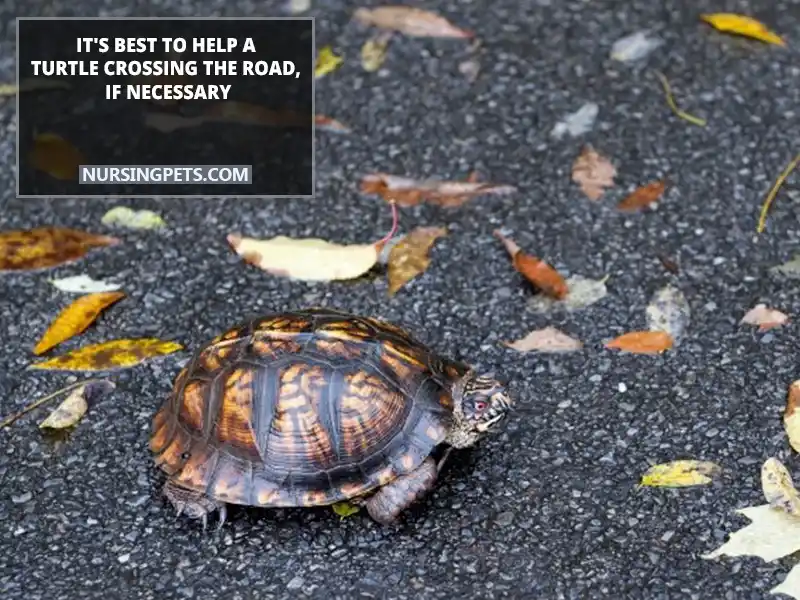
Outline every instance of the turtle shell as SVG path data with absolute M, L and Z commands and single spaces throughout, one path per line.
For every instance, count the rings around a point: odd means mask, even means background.
M 329 309 L 308 309 L 302 311 L 267 315 L 244 323 L 219 336 L 197 352 L 176 379 L 172 393 L 155 416 L 150 443 L 157 464 L 179 485 L 227 503 L 257 506 L 316 506 L 361 496 L 416 468 L 444 440 L 452 418 L 453 405 L 451 384 L 469 369 L 467 365 L 440 357 L 393 324 Z

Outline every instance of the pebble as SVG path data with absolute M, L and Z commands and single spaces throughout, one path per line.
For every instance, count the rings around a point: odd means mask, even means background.
M 303 577 L 296 576 L 287 583 L 287 588 L 291 590 L 295 590 L 299 589 L 304 585 L 305 581 Z
M 33 493 L 29 491 L 19 495 L 12 495 L 11 499 L 13 503 L 18 504 L 23 504 L 30 501 L 33 497 Z

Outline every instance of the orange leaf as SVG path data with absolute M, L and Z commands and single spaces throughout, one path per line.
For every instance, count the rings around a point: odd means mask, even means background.
M 447 229 L 442 227 L 417 227 L 390 249 L 388 261 L 388 273 L 389 287 L 388 292 L 391 297 L 407 283 L 425 271 L 430 263 L 429 253 L 436 240 L 447 235 Z
M 545 262 L 537 258 L 522 252 L 518 245 L 512 240 L 502 235 L 499 231 L 495 230 L 494 234 L 504 245 L 511 258 L 514 267 L 520 273 L 531 283 L 544 293 L 558 300 L 562 300 L 567 296 L 569 289 L 565 280 L 555 269 Z
M 60 313 L 52 323 L 32 352 L 36 355 L 40 355 L 68 339 L 85 331 L 96 319 L 102 311 L 125 296 L 124 292 L 105 292 L 86 295 L 78 298 Z
M 659 199 L 662 195 L 666 187 L 666 180 L 659 180 L 640 187 L 630 194 L 619 203 L 617 208 L 622 211 L 632 212 L 648 206 Z
M 606 343 L 605 347 L 611 349 L 618 349 L 626 352 L 644 354 L 658 354 L 672 347 L 673 343 L 672 337 L 667 333 L 663 331 L 634 331 L 622 335 Z
M 336 119 L 323 115 L 315 115 L 315 124 L 318 129 L 329 131 L 335 133 L 347 133 L 351 132 L 351 128 Z
M 444 181 L 431 179 L 420 180 L 383 173 L 377 173 L 364 176 L 361 183 L 362 193 L 378 194 L 387 200 L 394 200 L 399 206 L 412 206 L 424 201 L 444 207 L 454 207 L 461 206 L 473 197 L 485 194 L 507 194 L 517 190 L 513 186 L 503 185 L 477 181 L 477 174 L 472 173 L 466 181 Z
M 414 7 L 402 6 L 384 6 L 371 9 L 365 8 L 360 8 L 355 11 L 354 18 L 362 24 L 400 32 L 406 35 L 414 37 L 464 38 L 471 38 L 475 36 L 472 32 L 458 28 L 443 17 L 435 13 Z
M 33 270 L 47 268 L 74 261 L 82 257 L 92 248 L 116 245 L 121 241 L 112 237 L 87 233 L 79 230 L 53 227 L 44 227 L 35 229 L 0 232 L 0 271 Z

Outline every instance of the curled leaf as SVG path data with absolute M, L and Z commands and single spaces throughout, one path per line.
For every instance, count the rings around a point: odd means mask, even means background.
M 41 355 L 61 343 L 85 331 L 96 319 L 102 311 L 125 296 L 123 292 L 92 293 L 81 297 L 74 301 L 57 316 L 33 350 L 34 355 Z
M 429 252 L 436 240 L 447 235 L 447 229 L 442 227 L 418 227 L 412 231 L 391 248 L 388 259 L 389 296 L 393 295 L 408 282 L 426 270 L 430 263 Z
M 784 465 L 777 458 L 771 457 L 762 464 L 761 475 L 762 491 L 768 503 L 773 507 L 800 518 L 800 496 L 793 483 L 791 475 Z
M 625 352 L 641 354 L 658 354 L 670 349 L 673 345 L 673 340 L 669 333 L 662 331 L 634 331 L 622 335 L 606 343 L 605 347 L 609 349 L 617 349 Z
M 392 32 L 383 31 L 373 36 L 364 43 L 361 50 L 361 63 L 364 70 L 370 72 L 374 72 L 378 70 L 385 60 L 387 54 L 388 46 L 392 36 Z
M 567 295 L 569 290 L 563 277 L 555 269 L 545 262 L 521 251 L 520 247 L 512 240 L 503 236 L 499 230 L 495 230 L 494 234 L 503 244 L 511 257 L 514 268 L 520 273 L 532 284 L 546 294 L 558 300 L 563 300 Z
M 685 487 L 708 484 L 712 481 L 710 476 L 719 472 L 720 468 L 713 462 L 687 459 L 673 461 L 653 466 L 644 473 L 639 484 L 646 487 Z
M 91 293 L 112 292 L 120 289 L 121 285 L 117 284 L 112 284 L 92 279 L 90 276 L 83 274 L 81 275 L 68 277 L 55 280 L 49 280 L 55 287 L 61 291 L 72 293 Z
M 81 258 L 92 248 L 116 245 L 121 241 L 112 237 L 92 234 L 77 230 L 53 227 L 44 227 L 35 229 L 0 232 L 0 271 L 30 270 L 47 268 L 71 262 Z
M 181 344 L 175 342 L 165 341 L 155 338 L 140 338 L 136 339 L 121 339 L 90 345 L 44 361 L 30 365 L 29 368 L 43 370 L 96 371 L 100 371 L 132 367 L 137 365 L 152 357 L 167 355 L 183 348 Z
M 433 12 L 410 6 L 385 6 L 374 8 L 358 8 L 353 15 L 355 20 L 366 26 L 373 26 L 389 30 L 394 30 L 413 37 L 463 38 L 470 38 L 474 36 L 472 32 L 458 28 L 443 17 Z
M 613 186 L 617 171 L 613 164 L 608 159 L 597 152 L 589 145 L 585 145 L 573 164 L 572 171 L 572 180 L 579 185 L 584 194 L 591 200 L 596 201 L 602 196 L 606 188 Z
M 689 304 L 681 290 L 674 286 L 668 285 L 656 291 L 646 310 L 648 329 L 652 331 L 663 331 L 669 334 L 676 346 L 682 338 L 689 324 L 691 313 Z
M 107 394 L 116 387 L 110 380 L 95 380 L 87 382 L 72 390 L 66 399 L 38 426 L 42 429 L 66 429 L 78 423 L 88 409 L 88 401 L 92 398 Z
M 69 142 L 57 134 L 53 133 L 40 133 L 34 139 L 34 144 L 30 156 L 31 163 L 35 168 L 48 174 L 55 179 L 64 180 L 78 180 L 79 165 L 86 164 L 86 160 L 82 153 Z
M 769 308 L 764 303 L 759 303 L 744 315 L 739 324 L 759 325 L 759 331 L 765 331 L 769 329 L 781 326 L 788 322 L 788 316 L 778 310 Z
M 796 452 L 800 452 L 800 413 L 797 408 L 800 408 L 800 379 L 795 381 L 790 385 L 785 409 L 783 417 L 784 427 L 787 434 L 790 445 Z
M 618 210 L 626 212 L 633 212 L 649 206 L 658 200 L 663 194 L 666 187 L 666 180 L 658 180 L 650 183 L 638 188 L 622 200 L 617 206 Z
M 157 229 L 162 228 L 167 225 L 160 215 L 150 210 L 134 210 L 128 207 L 122 206 L 118 206 L 111 209 L 102 217 L 101 222 L 105 225 L 117 225 L 133 229 Z
M 365 176 L 361 183 L 361 192 L 371 194 L 379 194 L 382 198 L 396 202 L 400 206 L 412 206 L 424 201 L 441 206 L 450 207 L 461 206 L 473 197 L 486 194 L 508 194 L 517 190 L 512 186 L 478 182 L 471 179 L 463 182 L 435 180 L 431 179 L 420 180 L 383 173 L 376 173 Z
M 295 239 L 283 236 L 263 240 L 243 237 L 231 233 L 226 239 L 232 248 L 247 262 L 274 275 L 300 280 L 313 281 L 324 281 L 354 279 L 368 272 L 377 263 L 379 251 L 375 244 L 342 245 L 315 238 Z
M 335 55 L 331 47 L 332 46 L 324 46 L 319 52 L 315 66 L 315 78 L 320 78 L 338 69 L 344 61 L 343 57 Z
M 553 327 L 548 327 L 541 329 L 532 331 L 522 338 L 514 342 L 502 342 L 507 346 L 513 349 L 524 353 L 532 351 L 537 351 L 547 353 L 560 353 L 576 351 L 583 347 L 583 343 Z
M 561 139 L 568 133 L 572 138 L 577 137 L 592 130 L 596 119 L 599 113 L 599 107 L 596 103 L 590 102 L 585 104 L 575 112 L 568 115 L 554 126 L 551 132 L 551 136 L 556 139 Z
M 713 13 L 701 15 L 701 19 L 720 31 L 737 34 L 780 46 L 786 45 L 783 39 L 775 33 L 770 30 L 762 23 L 750 17 L 733 13 Z

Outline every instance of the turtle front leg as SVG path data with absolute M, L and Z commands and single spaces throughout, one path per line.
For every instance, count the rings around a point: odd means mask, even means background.
M 388 525 L 395 521 L 401 512 L 420 499 L 432 488 L 437 478 L 438 470 L 435 461 L 431 458 L 427 458 L 419 467 L 410 473 L 397 478 L 381 488 L 365 502 L 368 513 L 376 521 L 384 525 Z
M 207 527 L 208 514 L 213 512 L 218 509 L 220 513 L 220 518 L 218 528 L 222 527 L 226 517 L 226 504 L 214 500 L 202 493 L 187 489 L 175 483 L 171 480 L 167 480 L 163 490 L 165 495 L 177 511 L 177 516 L 184 514 L 193 519 L 201 519 L 203 524 L 203 529 Z

